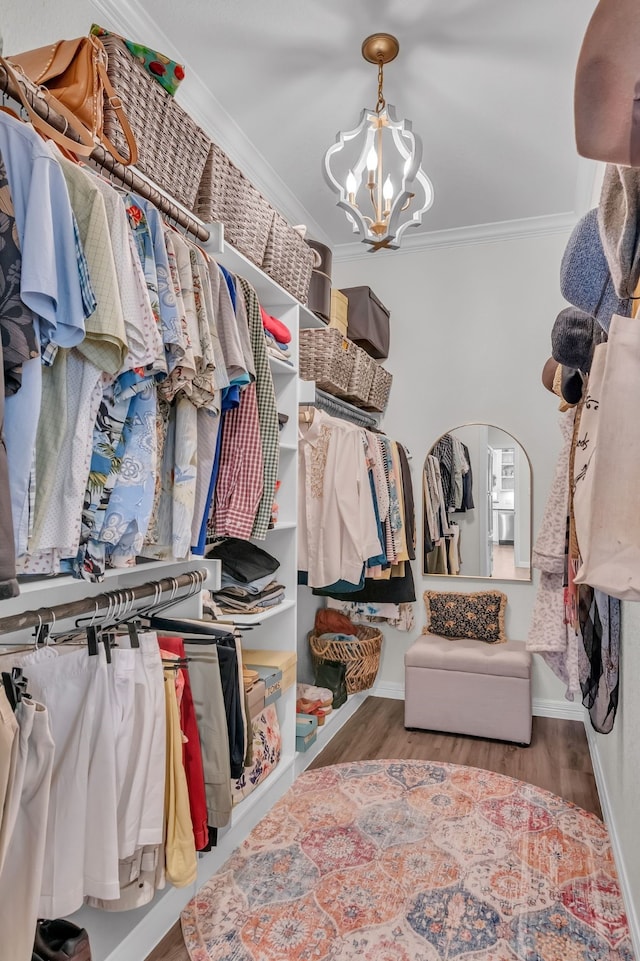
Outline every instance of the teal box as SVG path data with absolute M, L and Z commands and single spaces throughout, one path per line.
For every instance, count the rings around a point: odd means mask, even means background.
M 264 705 L 266 706 L 280 698 L 282 691 L 282 671 L 270 666 L 251 664 L 247 663 L 246 666 L 256 671 L 265 685 Z
M 317 718 L 312 715 L 296 714 L 296 750 L 303 753 L 307 751 L 315 742 L 317 737 Z

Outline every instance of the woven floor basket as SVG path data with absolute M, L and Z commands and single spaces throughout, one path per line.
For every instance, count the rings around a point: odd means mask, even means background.
M 315 669 L 322 660 L 332 660 L 344 663 L 346 667 L 346 678 L 347 692 L 350 694 L 366 690 L 372 687 L 378 673 L 383 636 L 377 628 L 364 626 L 359 626 L 354 629 L 358 640 L 349 642 L 335 639 L 321 641 L 316 633 L 310 632 L 308 636 L 311 657 Z
M 357 346 L 342 336 L 339 330 L 335 328 L 315 329 L 311 328 L 299 330 L 299 375 L 301 379 L 315 381 L 318 387 L 336 396 L 345 397 L 348 392 Z
M 167 91 L 147 73 L 118 37 L 108 36 L 101 39 L 108 54 L 108 75 L 121 100 L 135 137 L 139 153 L 138 168 L 191 211 L 195 209 L 201 178 L 209 152 L 210 140 L 207 136 Z M 107 136 L 124 156 L 128 156 L 128 147 L 115 113 L 105 101 L 104 129 Z

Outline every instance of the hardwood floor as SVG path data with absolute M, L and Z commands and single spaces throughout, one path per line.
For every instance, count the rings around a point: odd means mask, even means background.
M 309 770 L 340 762 L 381 758 L 411 759 L 441 761 L 482 768 L 514 777 L 550 791 L 602 817 L 584 729 L 581 722 L 547 718 L 533 718 L 533 741 L 528 748 L 506 743 L 447 734 L 405 730 L 403 724 L 404 701 L 369 696 L 352 718 L 336 735 L 310 766 Z M 190 961 L 183 942 L 180 926 L 178 921 L 146 961 Z
M 370 697 L 311 765 L 309 769 L 346 761 L 382 758 L 397 758 L 442 761 L 482 768 L 518 778 L 550 791 L 602 817 L 583 724 L 576 721 L 546 718 L 534 718 L 532 744 L 528 747 L 520 747 L 514 744 L 448 734 L 404 729 L 403 723 L 404 701 Z

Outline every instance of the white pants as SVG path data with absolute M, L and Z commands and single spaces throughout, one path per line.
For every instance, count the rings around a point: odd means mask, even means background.
M 6 696 L 4 689 L 0 683 L 0 872 L 3 865 L 9 838 L 9 816 L 11 804 L 12 790 L 17 762 L 19 726 L 13 711 Z
M 22 659 L 30 693 L 48 707 L 51 733 L 55 744 L 54 766 L 51 787 L 43 880 L 39 910 L 39 917 L 54 918 L 71 914 L 81 906 L 85 894 L 108 899 L 119 897 L 116 767 L 115 739 L 113 730 L 108 668 L 102 647 L 97 656 L 90 656 L 86 647 L 61 656 L 50 648 L 44 648 Z
M 146 632 L 139 635 L 140 650 L 115 652 L 118 658 L 124 654 L 133 654 L 133 698 L 131 720 L 132 738 L 123 781 L 118 812 L 120 859 L 131 858 L 139 848 L 163 844 L 164 833 L 164 803 L 166 756 L 165 714 L 162 659 L 155 632 Z
M 5 812 L 8 816 L 8 843 L 4 865 L 0 873 L 0 927 L 3 958 L 13 961 L 31 961 L 37 920 L 39 916 L 39 896 L 42 880 L 47 828 L 47 815 L 54 756 L 54 744 L 49 728 L 48 713 L 45 707 L 33 700 L 24 700 L 18 704 L 15 715 L 19 728 L 16 739 L 16 761 Z

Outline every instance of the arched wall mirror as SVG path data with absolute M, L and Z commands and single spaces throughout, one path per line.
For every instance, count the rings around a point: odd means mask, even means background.
M 524 581 L 531 581 L 531 467 L 526 452 L 512 435 L 496 427 L 484 424 L 470 424 L 450 430 L 436 441 L 428 452 L 423 468 L 423 574 Z

